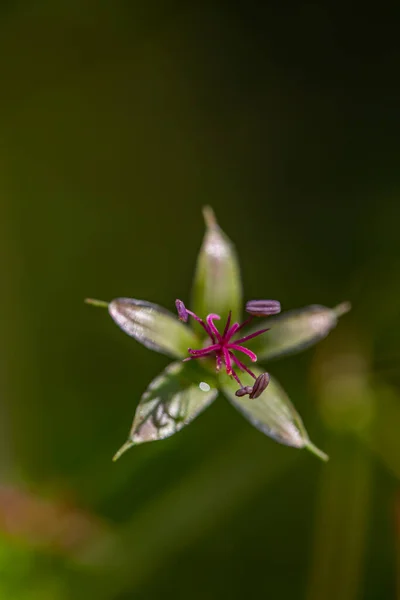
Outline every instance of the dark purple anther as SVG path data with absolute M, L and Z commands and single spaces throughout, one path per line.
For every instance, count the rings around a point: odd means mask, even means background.
M 235 392 L 236 397 L 242 397 L 249 394 L 250 399 L 255 399 L 259 397 L 264 391 L 267 387 L 270 381 L 270 377 L 268 373 L 264 373 L 257 377 L 254 386 L 246 386 L 242 387 Z
M 281 309 L 280 302 L 275 300 L 252 300 L 247 302 L 246 307 L 246 312 L 253 316 L 259 317 L 268 316 L 274 315 L 280 313 Z
M 176 308 L 177 308 L 178 316 L 181 321 L 186 322 L 188 321 L 188 312 L 184 304 L 181 300 L 177 299 L 175 302 Z
M 267 387 L 269 383 L 270 379 L 270 377 L 268 373 L 262 373 L 256 380 L 253 387 L 252 391 L 249 395 L 250 399 L 255 399 L 259 397 L 264 391 Z
M 252 393 L 253 389 L 251 386 L 245 386 L 243 387 L 238 389 L 235 393 L 236 396 L 238 397 L 242 397 L 246 395 L 250 395 Z

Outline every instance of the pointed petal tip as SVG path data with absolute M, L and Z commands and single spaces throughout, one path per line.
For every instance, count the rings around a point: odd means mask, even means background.
M 108 308 L 109 304 L 108 302 L 96 299 L 88 298 L 87 298 L 83 301 L 87 304 L 92 305 L 97 307 Z
M 113 462 L 115 462 L 128 450 L 135 445 L 133 441 L 131 440 L 127 440 L 123 445 L 116 453 L 113 457 Z
M 323 462 L 327 462 L 329 460 L 329 456 L 321 450 L 315 445 L 310 441 L 309 440 L 305 446 L 305 448 L 308 450 L 313 454 L 322 460 Z
M 213 209 L 209 206 L 207 205 L 202 208 L 203 216 L 204 220 L 207 228 L 211 229 L 215 229 L 218 225 Z
M 335 313 L 338 317 L 342 316 L 350 311 L 352 307 L 351 303 L 348 301 L 344 301 L 338 305 L 333 309 Z

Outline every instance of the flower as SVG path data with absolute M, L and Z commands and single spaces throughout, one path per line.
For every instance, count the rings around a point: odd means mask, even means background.
M 194 310 L 188 310 L 182 300 L 175 301 L 178 316 L 155 304 L 146 301 L 129 298 L 118 298 L 109 302 L 87 299 L 88 304 L 107 307 L 112 318 L 123 331 L 147 347 L 181 360 L 172 363 L 152 381 L 143 395 L 137 408 L 128 440 L 116 454 L 114 460 L 132 446 L 143 442 L 159 440 L 171 436 L 188 424 L 217 398 L 219 391 L 258 429 L 279 443 L 298 448 L 307 448 L 325 461 L 328 457 L 311 442 L 300 417 L 284 391 L 275 379 L 255 366 L 249 367 L 246 363 L 249 358 L 252 363 L 301 350 L 321 340 L 337 325 L 338 317 L 350 310 L 350 303 L 343 303 L 332 309 L 317 304 L 278 315 L 282 308 L 277 300 L 251 300 L 246 303 L 247 320 L 239 324 L 242 299 L 241 279 L 236 252 L 231 242 L 217 224 L 213 211 L 208 206 L 204 210 L 206 232 L 198 258 L 194 281 L 192 304 Z M 213 322 L 226 319 L 222 333 Z M 259 327 L 253 327 L 256 318 L 263 318 Z M 193 319 L 193 329 L 188 326 L 189 316 Z M 247 334 L 242 335 L 242 329 L 249 327 Z
M 236 323 L 231 326 L 231 318 L 232 314 L 230 310 L 222 335 L 214 324 L 214 320 L 221 320 L 220 316 L 212 313 L 208 315 L 205 322 L 193 312 L 187 309 L 182 301 L 177 299 L 175 303 L 181 321 L 187 322 L 189 315 L 193 317 L 202 327 L 211 341 L 211 345 L 195 350 L 188 348 L 189 357 L 184 359 L 184 362 L 198 358 L 203 358 L 215 354 L 216 358 L 216 372 L 220 371 L 222 364 L 225 364 L 226 373 L 234 378 L 241 387 L 235 394 L 240 397 L 247 394 L 252 398 L 259 397 L 269 383 L 265 373 L 258 377 L 235 355 L 234 351 L 242 352 L 254 362 L 258 361 L 255 353 L 241 345 L 246 342 L 268 331 L 269 328 L 261 329 L 239 339 L 233 339 L 243 327 L 251 322 L 252 316 L 241 324 Z M 246 311 L 259 316 L 266 316 L 270 314 L 276 314 L 280 312 L 280 303 L 276 301 L 251 301 L 246 304 Z M 233 363 L 242 371 L 246 372 L 257 381 L 254 388 L 250 386 L 243 386 L 232 364 Z M 251 308 L 257 304 L 257 313 Z M 267 309 L 262 307 L 269 305 Z

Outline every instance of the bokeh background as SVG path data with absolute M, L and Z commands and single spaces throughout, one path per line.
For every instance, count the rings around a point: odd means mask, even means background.
M 270 598 L 315 600 L 390 599 L 400 596 L 400 392 L 399 81 L 398 14 L 386 12 L 382 5 L 353 12 L 346 4 L 310 3 L 205 3 L 68 0 L 8 1 L 0 5 L 0 255 L 2 260 L 0 394 L 0 598 L 19 600 L 119 600 L 165 598 Z M 165 441 L 136 447 L 115 464 L 110 459 L 126 437 L 140 394 L 169 360 L 142 347 L 122 333 L 102 311 L 83 304 L 87 295 L 108 300 L 121 295 L 147 299 L 172 308 L 176 297 L 188 300 L 196 256 L 203 236 L 202 205 L 212 204 L 221 225 L 237 246 L 241 261 L 246 296 L 279 298 L 285 310 L 318 302 L 330 306 L 350 299 L 354 310 L 341 319 L 339 327 L 317 347 L 269 366 L 297 405 L 313 441 L 332 456 L 326 465 L 308 453 L 280 446 L 253 429 L 222 398 L 180 434 Z

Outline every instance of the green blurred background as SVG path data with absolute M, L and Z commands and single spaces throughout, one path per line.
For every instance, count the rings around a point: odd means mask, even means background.
M 398 17 L 380 6 L 353 13 L 344 3 L 333 8 L 327 3 L 284 4 L 147 2 L 71 0 L 33 2 L 8 0 L 0 9 L 0 245 L 3 270 L 0 382 L 0 598 L 20 600 L 116 600 L 166 598 L 296 598 L 308 600 L 392 599 L 400 596 L 400 355 L 397 347 L 400 331 L 399 70 Z M 169 360 L 142 347 L 119 331 L 105 313 L 82 304 L 85 297 L 129 296 L 151 300 L 172 309 L 176 297 L 188 300 L 196 256 L 203 236 L 202 205 L 212 205 L 221 224 L 236 245 L 240 256 L 246 297 L 273 297 L 287 309 L 318 303 L 330 306 L 349 299 L 354 307 L 327 339 L 311 350 L 270 366 L 298 408 L 313 441 L 332 456 L 326 465 L 308 453 L 280 446 L 256 431 L 222 399 L 187 428 L 166 441 L 136 447 L 114 465 L 110 459 L 126 437 L 139 396 Z

